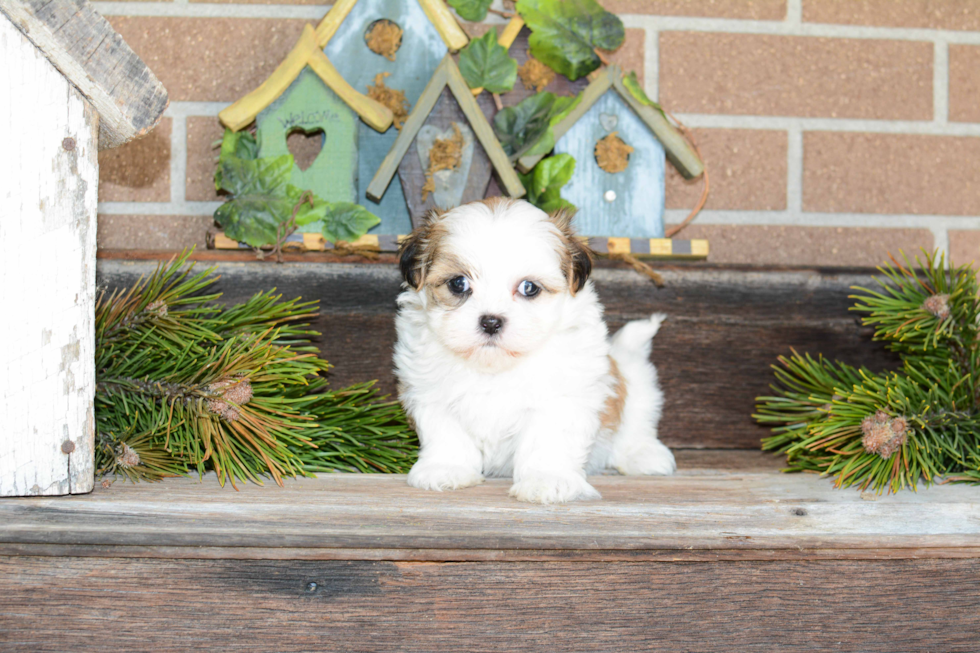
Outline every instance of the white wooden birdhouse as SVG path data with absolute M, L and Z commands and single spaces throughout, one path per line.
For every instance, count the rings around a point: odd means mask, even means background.
M 98 180 L 98 150 L 114 147 L 150 132 L 168 105 L 167 91 L 104 19 L 82 0 L 0 0 L 0 137 L 6 167 L 0 177 L 0 240 L 6 253 L 0 259 L 0 284 L 4 289 L 3 345 L 0 349 L 0 496 L 53 495 L 90 492 L 94 484 L 95 300 L 96 219 Z M 43 246 L 43 258 L 33 250 Z

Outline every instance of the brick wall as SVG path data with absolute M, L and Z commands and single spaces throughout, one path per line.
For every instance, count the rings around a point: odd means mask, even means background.
M 605 7 L 621 15 L 628 29 L 626 42 L 614 59 L 640 73 L 648 91 L 695 131 L 712 175 L 712 193 L 705 210 L 683 234 L 711 240 L 711 262 L 768 265 L 876 265 L 889 252 L 939 246 L 963 262 L 980 258 L 980 4 L 975 0 L 603 0 Z M 217 201 L 211 180 L 215 156 L 210 144 L 222 134 L 215 114 L 263 81 L 291 48 L 306 21 L 316 24 L 329 7 L 298 0 L 231 0 L 227 2 L 94 2 L 167 87 L 172 97 L 165 121 L 147 138 L 101 156 L 99 244 L 103 248 L 173 249 L 200 244 Z M 667 181 L 667 222 L 678 223 L 698 197 L 699 187 L 673 173 Z

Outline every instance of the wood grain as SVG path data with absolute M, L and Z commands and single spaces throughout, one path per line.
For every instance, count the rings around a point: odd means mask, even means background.
M 848 311 L 850 286 L 874 284 L 867 274 L 813 271 L 764 272 L 675 268 L 661 270 L 667 284 L 661 291 L 642 276 L 625 270 L 602 268 L 593 275 L 611 329 L 661 310 L 669 316 L 654 342 L 652 359 L 657 366 L 667 401 L 660 436 L 672 447 L 715 448 L 756 448 L 768 431 L 751 420 L 756 397 L 768 393 L 776 357 L 795 348 L 879 370 L 898 365 L 895 357 L 870 339 L 871 332 L 859 325 L 857 316 Z M 301 264 L 220 263 L 221 288 L 228 302 L 242 301 L 259 290 L 276 287 L 286 295 L 321 300 L 321 316 L 314 325 L 323 335 L 317 345 L 334 366 L 332 382 L 338 386 L 374 378 L 385 393 L 394 393 L 395 382 L 390 370 L 394 335 L 393 316 L 401 278 L 392 264 Z M 154 268 L 154 263 L 99 261 L 102 282 L 112 288 L 127 285 Z
M 108 650 L 225 650 L 231 641 L 240 651 L 459 651 L 463 650 L 662 651 L 975 651 L 980 621 L 980 597 L 976 585 L 980 560 L 761 562 L 661 564 L 549 562 L 440 564 L 405 562 L 178 560 L 19 557 L 0 560 L 0 644 L 5 651 Z
M 0 503 L 0 543 L 19 545 L 252 548 L 425 550 L 522 552 L 552 550 L 608 553 L 612 551 L 808 550 L 822 550 L 939 549 L 945 556 L 958 549 L 980 550 L 980 518 L 976 509 L 976 491 L 972 487 L 946 485 L 888 496 L 834 489 L 832 481 L 808 474 L 786 475 L 777 471 L 747 472 L 681 468 L 670 477 L 592 476 L 589 480 L 602 495 L 602 500 L 549 506 L 520 503 L 508 496 L 511 479 L 490 479 L 480 486 L 442 493 L 411 489 L 402 475 L 323 474 L 318 478 L 288 480 L 283 487 L 248 484 L 220 489 L 214 475 L 133 485 L 120 480 L 107 489 L 98 486 L 92 494 L 58 499 L 31 497 Z
M 112 148 L 149 133 L 160 120 L 169 102 L 167 91 L 152 72 L 102 16 L 85 0 L 0 0 L 0 13 L 4 14 L 93 105 L 100 118 L 99 149 Z M 10 87 L 4 87 L 4 93 L 10 93 Z
M 0 183 L 3 210 L 0 219 L 0 239 L 7 251 L 0 261 L 0 278 L 7 317 L 2 328 L 4 343 L 0 348 L 0 496 L 51 495 L 91 491 L 93 480 L 94 438 L 94 315 L 99 116 L 83 96 L 10 21 L 0 15 L 0 131 L 5 167 Z M 17 243 L 43 243 L 48 255 L 39 257 Z

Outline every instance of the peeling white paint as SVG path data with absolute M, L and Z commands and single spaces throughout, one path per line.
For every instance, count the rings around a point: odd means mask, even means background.
M 98 167 L 97 162 L 98 118 L 86 101 L 5 16 L 0 14 L 0 133 L 5 167 L 0 179 L 0 240 L 4 245 L 4 256 L 0 258 L 0 280 L 8 313 L 0 329 L 4 344 L 0 351 L 0 496 L 53 495 L 91 491 L 94 484 L 94 273 Z M 68 438 L 76 445 L 71 455 L 61 452 L 61 445 Z

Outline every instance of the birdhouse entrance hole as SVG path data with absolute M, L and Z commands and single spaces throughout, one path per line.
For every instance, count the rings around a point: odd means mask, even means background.
M 383 56 L 390 60 L 395 62 L 395 54 L 401 46 L 403 31 L 399 25 L 388 19 L 379 19 L 371 22 L 364 34 L 365 41 L 369 49 L 373 52 Z
M 299 127 L 295 127 L 287 133 L 286 142 L 287 148 L 294 158 L 295 164 L 300 170 L 305 171 L 313 165 L 322 150 L 326 137 L 324 130 L 319 128 L 308 131 Z
M 594 155 L 598 166 L 605 172 L 615 174 L 623 171 L 627 168 L 633 148 L 618 137 L 618 132 L 613 132 L 596 142 L 594 150 Z

